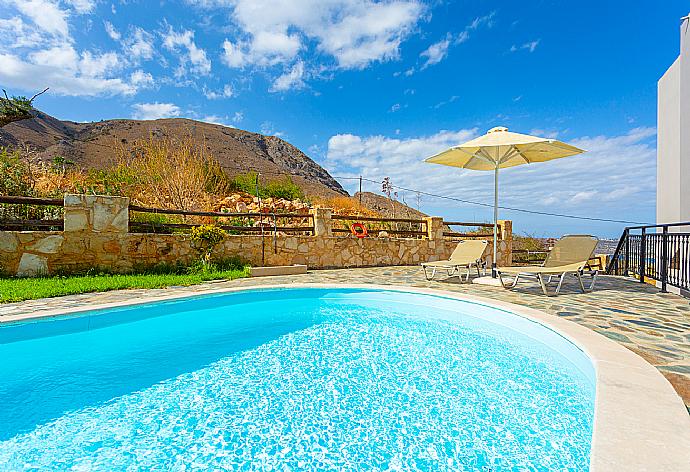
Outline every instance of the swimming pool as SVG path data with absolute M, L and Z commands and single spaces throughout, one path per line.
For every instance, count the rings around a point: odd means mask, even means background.
M 588 470 L 595 399 L 595 376 L 591 361 L 577 346 L 544 326 L 505 311 L 477 303 L 430 295 L 376 289 L 305 289 L 254 290 L 127 307 L 0 327 L 0 462 L 12 471 L 25 468 L 106 470 L 195 469 L 315 469 L 320 470 L 403 469 L 496 470 L 514 469 Z

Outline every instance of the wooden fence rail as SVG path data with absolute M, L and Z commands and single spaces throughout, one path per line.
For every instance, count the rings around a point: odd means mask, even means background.
M 234 213 L 157 208 L 130 204 L 130 232 L 138 232 L 169 233 L 192 228 L 200 224 L 187 222 L 175 223 L 144 221 L 131 217 L 137 213 L 165 215 L 178 215 L 184 217 L 201 217 L 239 219 L 246 219 L 249 225 L 245 226 L 235 221 L 218 225 L 223 229 L 237 233 L 305 233 L 314 234 L 315 230 L 314 214 L 308 213 L 284 213 L 266 212 Z M 404 235 L 414 237 L 428 237 L 428 223 L 426 219 L 403 218 L 386 218 L 365 216 L 331 215 L 331 219 L 342 223 L 349 222 L 363 222 L 372 223 L 373 228 L 366 228 L 373 236 L 383 232 L 393 235 Z M 21 220 L 21 215 L 0 217 L 0 229 L 13 230 L 63 229 L 63 221 L 55 219 L 55 213 L 51 218 L 47 213 L 45 219 L 30 217 Z M 0 196 L 0 204 L 32 206 L 43 206 L 64 207 L 64 199 L 56 199 L 16 196 Z M 492 233 L 483 233 L 444 231 L 442 236 L 453 238 L 480 238 L 491 237 Z M 492 228 L 492 224 L 486 223 L 443 221 L 444 227 L 457 226 L 484 228 Z M 352 233 L 350 229 L 333 227 L 332 232 L 336 234 Z M 298 220 L 295 225 L 278 224 L 285 221 Z M 252 224 L 251 218 L 260 222 Z
M 170 223 L 139 221 L 131 219 L 132 212 L 168 215 L 178 215 L 182 216 L 242 219 L 259 219 L 259 225 L 246 226 L 237 224 L 217 224 L 221 229 L 235 233 L 264 233 L 268 234 L 280 232 L 285 233 L 305 233 L 314 234 L 314 227 L 313 214 L 307 213 L 246 212 L 240 213 L 198 211 L 144 207 L 137 205 L 129 205 L 130 215 L 130 232 L 141 232 L 168 233 L 192 228 L 200 225 L 188 223 Z M 311 224 L 291 226 L 278 225 L 278 220 L 297 220 L 309 220 Z
M 273 217 L 273 216 L 281 218 L 313 218 L 313 215 L 308 213 L 301 214 L 293 213 L 285 213 L 265 212 L 261 213 L 257 212 L 251 213 L 237 213 L 215 212 L 194 211 L 188 210 L 166 209 L 142 207 L 137 205 L 130 205 L 129 208 L 130 212 L 137 212 L 189 216 L 223 217 L 228 218 L 251 217 Z
M 13 196 L 0 196 L 0 203 L 7 204 L 20 204 L 25 205 L 48 206 L 56 206 L 63 207 L 64 203 L 63 199 L 50 199 L 33 197 Z
M 357 221 L 376 222 L 382 222 L 386 223 L 390 222 L 395 223 L 411 223 L 422 224 L 426 225 L 426 220 L 418 219 L 392 218 L 366 217 L 360 216 L 338 215 L 332 215 L 330 219 L 337 220 Z
M 493 232 L 480 233 L 476 232 L 466 232 L 444 231 L 443 235 L 446 237 L 469 238 L 484 238 L 493 237 Z M 482 228 L 493 228 L 494 224 L 490 223 L 465 222 L 443 221 L 443 225 L 446 227 L 455 226 L 475 227 Z M 498 226 L 499 240 L 501 236 L 501 229 L 499 224 Z
M 33 197 L 0 195 L 0 230 L 9 231 L 37 231 L 41 230 L 54 231 L 62 231 L 64 227 L 64 223 L 63 219 L 56 219 L 60 217 L 64 203 L 63 199 L 52 199 Z

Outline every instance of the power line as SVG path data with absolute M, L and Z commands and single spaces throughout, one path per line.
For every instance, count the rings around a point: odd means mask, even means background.
M 601 218 L 547 212 L 502 206 L 499 205 L 499 209 L 538 215 L 593 221 L 616 223 L 624 224 L 647 225 L 647 223 L 623 220 L 616 220 Z M 393 185 L 391 186 L 397 189 L 416 193 L 436 198 L 450 200 L 468 204 L 486 207 L 493 208 L 492 204 L 467 200 L 446 195 L 440 195 L 418 190 L 411 189 L 399 186 Z M 335 179 L 358 180 L 361 177 L 350 177 L 334 176 Z M 362 180 L 369 182 L 380 184 L 382 182 L 362 177 Z
M 503 206 L 499 205 L 498 209 L 538 215 L 581 220 L 624 224 L 641 225 L 649 225 L 649 223 L 642 222 L 591 217 L 548 212 Z M 468 200 L 446 195 L 435 194 L 419 190 L 411 189 L 395 185 L 390 186 L 396 189 L 415 193 L 435 198 L 448 200 L 482 207 L 493 208 L 493 204 Z M 279 175 L 296 176 L 304 178 L 308 178 L 313 176 L 305 176 L 286 171 L 253 171 L 260 174 L 269 175 Z M 381 184 L 382 180 L 374 180 L 369 178 L 363 177 L 330 176 L 335 179 L 346 180 L 359 180 L 377 184 Z M 243 167 L 236 167 L 221 164 L 221 168 L 245 171 L 249 169 Z M 112 148 L 113 146 L 93 142 L 89 143 L 104 147 Z

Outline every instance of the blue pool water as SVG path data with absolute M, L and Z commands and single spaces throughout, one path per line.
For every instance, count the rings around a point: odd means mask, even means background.
M 594 371 L 588 357 L 560 335 L 526 319 L 487 306 L 435 296 L 391 291 L 340 289 L 284 289 L 208 296 L 83 314 L 76 316 L 0 327 L 0 463 L 3 470 L 451 470 L 588 470 L 595 395 Z

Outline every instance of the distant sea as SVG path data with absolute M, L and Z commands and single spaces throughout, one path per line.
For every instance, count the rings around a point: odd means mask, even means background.
M 618 239 L 600 239 L 598 243 L 596 248 L 595 253 L 600 254 L 612 254 L 614 253 L 618 243 Z

